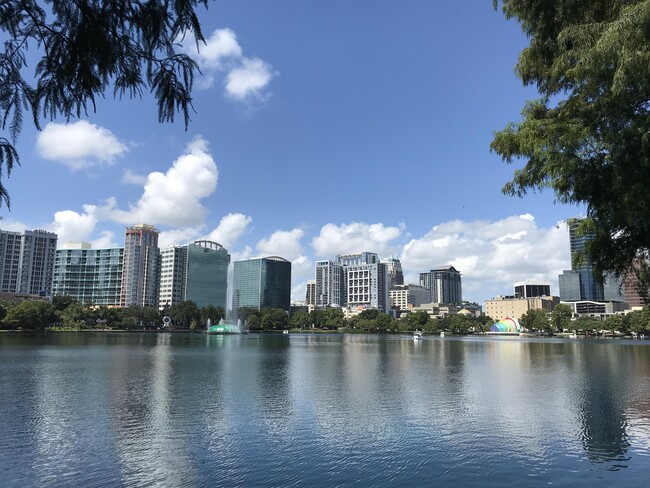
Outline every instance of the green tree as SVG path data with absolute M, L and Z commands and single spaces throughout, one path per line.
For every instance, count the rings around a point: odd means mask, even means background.
M 296 329 L 300 329 L 311 326 L 311 319 L 309 313 L 303 310 L 298 310 L 291 316 L 290 321 L 291 327 Z
M 526 329 L 531 330 L 536 330 L 541 331 L 548 330 L 550 323 L 547 317 L 547 312 L 543 310 L 539 309 L 531 309 L 526 312 L 519 320 L 520 324 Z
M 212 324 L 217 324 L 221 319 L 225 317 L 225 310 L 220 306 L 208 305 L 200 309 L 200 323 L 207 324 L 208 318 Z
M 62 311 L 72 304 L 78 302 L 74 298 L 68 295 L 55 295 L 52 299 L 52 303 L 57 311 L 61 312 Z
M 42 300 L 27 300 L 20 303 L 10 309 L 7 314 L 6 321 L 16 327 L 27 329 L 43 329 L 56 322 L 57 318 L 55 309 L 51 302 Z
M 82 328 L 87 327 L 89 315 L 87 311 L 82 305 L 75 301 L 70 302 L 66 307 L 61 310 L 57 310 L 57 305 L 53 300 L 53 305 L 64 327 Z
M 263 330 L 281 330 L 289 327 L 289 319 L 288 315 L 284 310 L 276 308 L 270 308 L 264 309 L 262 311 L 261 325 Z
M 402 316 L 400 319 L 400 324 L 405 324 L 404 329 L 408 331 L 420 330 L 424 330 L 427 325 L 431 320 L 427 312 L 422 310 L 418 310 L 420 311 L 411 312 Z
M 571 322 L 572 314 L 572 309 L 567 305 L 561 304 L 557 304 L 554 308 L 551 313 L 551 320 L 548 326 L 545 330 L 550 333 L 552 333 L 555 331 L 562 331 L 569 328 Z
M 15 145 L 23 124 L 23 110 L 29 111 L 38 129 L 41 118 L 78 117 L 95 108 L 95 101 L 111 88 L 115 96 L 140 97 L 144 91 L 151 91 L 158 101 L 158 117 L 160 121 L 173 121 L 176 112 L 181 112 L 187 127 L 192 106 L 191 91 L 196 63 L 188 56 L 178 51 L 177 40 L 191 31 L 198 42 L 205 41 L 194 9 L 200 4 L 207 6 L 207 0 L 158 0 L 144 1 L 114 0 L 108 1 L 80 0 L 3 0 L 0 4 L 0 35 L 4 40 L 4 50 L 0 52 L 0 127 L 9 137 L 0 137 L 0 177 L 4 168 L 8 176 L 19 159 Z M 0 180 L 0 198 L 9 206 L 9 197 Z M 34 70 L 25 74 L 31 59 L 38 60 Z M 37 48 L 38 59 L 26 54 L 30 47 Z
M 588 218 L 581 225 L 581 232 L 594 232 L 595 238 L 587 245 L 584 258 L 593 262 L 598 277 L 608 270 L 620 275 L 633 271 L 633 264 L 638 255 L 648 257 L 650 249 L 650 221 L 647 210 L 650 206 L 650 119 L 648 112 L 650 93 L 650 0 L 494 0 L 495 9 L 500 3 L 506 17 L 516 19 L 531 42 L 521 53 L 515 70 L 525 85 L 535 85 L 542 98 L 526 103 L 521 120 L 496 133 L 490 147 L 508 163 L 525 161 L 524 167 L 515 171 L 513 179 L 502 188 L 505 194 L 521 196 L 532 190 L 552 189 L 558 201 L 586 205 Z
M 195 329 L 200 320 L 200 312 L 196 304 L 190 300 L 186 300 L 170 307 L 169 311 L 172 321 L 182 328 L 190 328 L 194 324 Z

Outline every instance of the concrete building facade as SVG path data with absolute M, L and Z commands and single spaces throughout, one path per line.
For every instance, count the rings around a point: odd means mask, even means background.
M 226 310 L 227 306 L 228 280 L 228 268 L 230 261 L 230 256 L 224 247 L 213 241 L 200 240 L 190 244 L 166 248 L 161 250 L 161 260 L 159 306 L 161 310 L 166 307 L 175 305 L 184 301 L 193 301 L 200 309 L 209 305 L 219 306 Z
M 544 297 L 519 298 L 511 297 L 497 296 L 494 299 L 486 300 L 484 307 L 484 313 L 495 321 L 499 321 L 506 318 L 511 318 L 519 320 L 524 314 L 530 310 L 539 309 L 549 312 L 551 312 L 556 305 L 560 303 L 559 297 L 550 296 Z
M 462 303 L 462 286 L 461 273 L 452 266 L 447 266 L 434 269 L 424 273 L 420 273 L 419 277 L 421 286 L 430 290 L 431 295 L 430 302 L 433 303 L 456 304 Z
M 158 240 L 159 232 L 153 225 L 141 224 L 126 228 L 123 261 L 123 269 L 121 286 L 120 307 L 134 306 L 157 307 L 159 302 L 160 266 L 160 253 L 158 247 Z
M 28 294 L 52 295 L 55 256 L 58 238 L 57 234 L 43 230 L 26 230 L 22 233 L 0 230 L 0 292 Z
M 60 295 L 70 296 L 83 305 L 92 305 L 112 307 L 120 306 L 120 299 L 124 248 L 93 249 L 89 243 L 68 243 L 64 249 L 57 249 L 55 257 L 53 287 L 53 296 Z

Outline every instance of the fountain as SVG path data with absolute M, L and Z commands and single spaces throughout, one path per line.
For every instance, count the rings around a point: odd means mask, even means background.
M 239 334 L 246 333 L 245 327 L 242 327 L 242 321 L 235 315 L 237 315 L 232 305 L 233 277 L 232 265 L 230 265 L 228 271 L 227 305 L 225 313 L 226 317 L 221 319 L 218 324 L 212 326 L 209 318 L 206 325 L 207 329 L 206 334 L 217 334 L 221 335 L 228 334 Z

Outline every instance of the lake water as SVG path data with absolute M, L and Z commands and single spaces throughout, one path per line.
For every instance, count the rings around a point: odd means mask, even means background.
M 418 343 L 406 336 L 348 335 L 280 335 L 208 336 L 197 334 L 139 334 L 82 332 L 27 336 L 0 333 L 0 486 L 369 486 L 645 486 L 650 478 L 650 345 L 635 341 L 427 337 Z

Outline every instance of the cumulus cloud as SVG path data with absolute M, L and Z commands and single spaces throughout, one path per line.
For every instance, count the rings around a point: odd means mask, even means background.
M 212 88 L 216 76 L 225 72 L 224 86 L 226 95 L 230 98 L 240 101 L 255 99 L 262 99 L 266 96 L 264 92 L 271 80 L 278 73 L 273 70 L 270 64 L 258 58 L 249 58 L 245 56 L 234 31 L 228 28 L 215 30 L 206 40 L 205 44 L 201 43 L 197 44 L 194 36 L 188 35 L 180 42 L 183 50 L 199 64 L 203 76 L 197 80 L 197 87 L 203 89 Z
M 103 231 L 100 233 L 100 237 L 91 241 L 92 248 L 97 249 L 106 249 L 110 248 L 123 247 L 123 240 L 119 244 L 116 242 L 114 233 L 111 231 Z
M 109 130 L 83 120 L 70 124 L 48 123 L 44 129 L 39 134 L 37 140 L 37 149 L 42 158 L 61 162 L 74 171 L 100 165 L 109 165 L 114 163 L 115 159 L 125 154 L 129 149 Z
M 290 231 L 276 231 L 267 239 L 260 240 L 257 244 L 257 250 L 262 254 L 267 256 L 274 255 L 282 257 L 289 260 L 293 260 L 297 258 L 301 255 L 302 245 L 300 241 L 304 235 L 304 230 L 297 228 Z
M 192 227 L 202 223 L 207 213 L 207 211 L 200 201 L 213 193 L 217 185 L 218 173 L 217 167 L 208 149 L 207 141 L 200 137 L 193 140 L 182 154 L 165 173 L 153 172 L 147 176 L 143 194 L 137 203 L 128 210 L 118 209 L 116 199 L 109 199 L 102 209 L 102 217 L 131 226 L 135 222 L 151 222 L 157 225 L 167 225 L 177 227 Z
M 556 288 L 558 274 L 570 264 L 568 237 L 564 224 L 545 229 L 537 227 L 535 219 L 529 214 L 514 216 L 495 221 L 479 221 L 465 222 L 457 220 L 443 223 L 434 227 L 424 237 L 413 239 L 405 245 L 400 257 L 404 269 L 408 271 L 407 278 L 412 282 L 417 282 L 417 274 L 439 266 L 454 265 L 463 275 L 463 297 L 482 300 L 498 294 L 508 294 L 512 292 L 514 282 L 532 279 L 550 282 Z
M 271 66 L 267 63 L 260 59 L 243 59 L 241 65 L 228 73 L 225 84 L 225 89 L 228 96 L 237 100 L 244 100 L 251 97 L 258 98 L 262 98 L 263 92 L 273 77 L 273 71 Z
M 239 213 L 230 213 L 222 218 L 218 226 L 205 237 L 206 240 L 210 240 L 220 244 L 230 251 L 239 238 L 248 231 L 248 227 L 252 221 L 252 217 Z
M 197 44 L 194 36 L 190 35 L 182 44 L 185 51 L 193 55 L 194 59 L 200 64 L 202 68 L 211 68 L 220 69 L 230 59 L 239 59 L 242 55 L 242 49 L 237 40 L 237 36 L 233 30 L 228 28 L 216 29 L 206 40 L 205 44 L 200 43 L 197 49 Z
M 201 234 L 205 229 L 205 225 L 198 225 L 198 226 L 165 230 L 160 232 L 158 240 L 159 248 L 166 248 L 175 245 L 184 245 L 199 239 Z
M 397 249 L 396 240 L 402 235 L 403 227 L 387 226 L 381 223 L 371 224 L 355 222 L 348 224 L 337 225 L 329 223 L 322 227 L 319 235 L 312 240 L 312 244 L 317 256 L 331 258 L 339 254 L 354 253 L 366 251 L 375 252 L 381 255 L 395 254 Z
M 64 210 L 55 212 L 54 217 L 54 221 L 51 226 L 51 230 L 57 233 L 58 237 L 58 242 L 62 245 L 68 242 L 83 242 L 88 241 L 98 222 L 98 219 L 96 215 L 97 207 L 90 205 L 83 205 L 84 212 L 82 213 L 70 210 Z
M 14 232 L 23 232 L 27 229 L 32 230 L 29 226 L 19 221 L 11 219 L 7 219 L 0 217 L 0 229 L 7 231 Z
M 147 180 L 147 176 L 136 173 L 130 169 L 127 169 L 122 176 L 122 182 L 126 184 L 139 185 L 144 186 Z

